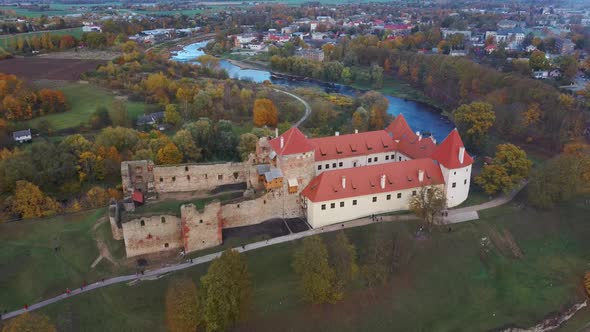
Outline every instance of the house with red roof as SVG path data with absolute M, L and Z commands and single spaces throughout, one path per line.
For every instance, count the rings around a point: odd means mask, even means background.
M 466 200 L 468 196 L 473 159 L 466 151 L 458 132 L 455 128 L 439 146 L 432 137 L 424 137 L 418 132 L 413 132 L 403 115 L 399 115 L 386 129 L 380 130 L 342 135 L 336 132 L 334 136 L 315 138 L 308 138 L 296 128 L 292 128 L 281 135 L 269 141 L 270 151 L 269 157 L 272 167 L 278 168 L 286 179 L 283 183 L 289 183 L 289 193 L 299 193 L 303 212 L 312 227 L 319 227 L 330 224 L 342 222 L 371 215 L 409 209 L 409 199 L 423 187 L 440 187 L 447 196 L 447 207 L 454 207 Z

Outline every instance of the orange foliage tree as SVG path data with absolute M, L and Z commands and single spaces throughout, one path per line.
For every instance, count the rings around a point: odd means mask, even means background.
M 265 98 L 260 98 L 255 101 L 254 105 L 253 114 L 253 119 L 254 125 L 260 127 L 265 125 L 273 127 L 277 125 L 278 121 L 278 111 L 271 99 Z

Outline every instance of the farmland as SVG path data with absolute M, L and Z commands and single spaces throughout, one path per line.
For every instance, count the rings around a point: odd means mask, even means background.
M 31 58 L 16 58 L 0 61 L 0 72 L 9 74 L 13 74 L 19 77 L 30 81 L 43 79 L 48 80 L 75 81 L 79 80 L 82 73 L 93 70 L 98 66 L 106 63 L 106 61 L 96 60 L 53 59 L 38 56 Z

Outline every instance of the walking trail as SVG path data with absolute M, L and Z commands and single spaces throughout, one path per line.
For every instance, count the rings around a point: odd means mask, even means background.
M 305 113 L 303 117 L 292 126 L 296 127 L 300 126 L 303 122 L 307 120 L 311 113 L 311 107 L 308 102 L 303 99 L 300 97 L 294 94 L 280 89 L 274 88 L 272 89 L 275 90 L 275 91 L 286 94 L 300 101 L 305 107 Z
M 111 285 L 126 282 L 158 279 L 166 274 L 209 262 L 219 257 L 223 252 L 218 252 L 192 259 L 192 262 L 188 262 L 145 271 L 143 275 L 132 274 L 110 278 L 90 284 L 85 287 L 72 290 L 69 295 L 65 293 L 60 295 L 31 305 L 26 309 L 20 309 L 2 315 L 2 319 L 8 319 L 19 315 L 29 311 L 35 310 L 65 299 Z M 369 217 L 361 218 L 343 223 L 326 226 L 297 233 L 293 233 L 263 241 L 257 242 L 234 248 L 233 249 L 239 252 L 246 252 L 278 244 L 284 243 L 319 234 L 337 231 L 343 229 L 358 227 L 379 222 L 387 222 L 418 219 L 413 215 L 408 214 L 404 215 L 393 215 L 378 216 L 375 221 Z M 511 201 L 516 195 L 527 184 L 524 183 L 508 195 L 502 195 L 492 200 L 482 204 L 461 208 L 449 210 L 448 216 L 442 221 L 447 224 L 458 223 L 478 219 L 478 211 L 495 207 L 505 204 Z

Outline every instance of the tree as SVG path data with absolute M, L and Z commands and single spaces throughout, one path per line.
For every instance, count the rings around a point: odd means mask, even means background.
M 217 57 L 205 54 L 200 56 L 196 59 L 200 64 L 202 66 L 205 68 L 210 69 L 214 69 L 218 68 L 220 60 Z
M 163 147 L 158 150 L 157 155 L 157 162 L 160 164 L 178 164 L 182 162 L 183 156 L 181 152 L 175 144 L 170 142 Z
M 83 201 L 83 205 L 87 208 L 98 208 L 107 206 L 109 202 L 111 197 L 107 190 L 99 186 L 95 186 L 88 190 L 85 196 Z
M 338 290 L 336 276 L 334 269 L 329 264 L 327 247 L 319 236 L 312 236 L 304 239 L 302 246 L 295 251 L 293 258 L 293 267 L 299 278 L 300 287 L 302 291 L 304 299 L 311 303 L 333 303 L 342 298 L 342 293 Z
M 179 149 L 186 160 L 186 161 L 190 161 L 195 162 L 201 160 L 201 149 L 196 145 L 194 140 L 190 132 L 186 129 L 182 129 L 177 132 L 174 136 L 172 140 Z
M 258 137 L 255 135 L 251 133 L 245 133 L 240 136 L 240 141 L 237 148 L 238 151 L 242 160 L 244 161 L 248 160 L 249 154 L 255 152 L 256 148 L 256 145 L 258 141 Z
M 526 126 L 533 126 L 537 124 L 541 121 L 543 115 L 539 104 L 537 103 L 531 103 L 523 114 L 523 121 Z
M 353 129 L 357 129 L 361 132 L 367 131 L 368 129 L 368 112 L 361 106 L 359 106 L 353 114 L 352 117 L 352 125 Z
M 265 98 L 259 98 L 255 100 L 253 112 L 253 119 L 254 125 L 259 127 L 267 125 L 273 127 L 277 125 L 278 121 L 278 113 L 277 109 L 271 99 Z
M 495 194 L 500 191 L 508 192 L 513 186 L 512 180 L 506 170 L 502 165 L 494 164 L 485 165 L 480 175 L 475 178 L 475 182 L 483 188 L 486 193 L 491 195 Z
M 455 109 L 452 114 L 460 132 L 462 133 L 468 142 L 475 145 L 479 145 L 489 130 L 493 125 L 496 117 L 491 104 L 483 102 L 474 102 L 468 105 L 464 104 Z
M 344 231 L 339 231 L 334 241 L 332 241 L 328 247 L 329 255 L 329 264 L 334 269 L 336 277 L 336 281 L 338 292 L 343 292 L 344 288 L 356 278 L 359 270 L 356 259 L 356 249 L 354 245 L 350 243 L 350 242 Z
M 497 164 L 503 166 L 510 177 L 513 184 L 516 184 L 523 179 L 527 178 L 530 170 L 532 166 L 532 162 L 528 159 L 525 151 L 512 144 L 501 144 L 497 146 L 496 153 L 494 160 L 494 164 Z
M 53 215 L 59 211 L 59 207 L 56 201 L 50 197 L 46 196 L 39 188 L 39 187 L 29 182 L 20 180 L 16 182 L 16 187 L 14 195 L 11 202 L 11 211 L 25 219 Z
M 222 253 L 221 257 L 214 260 L 211 264 L 206 275 L 201 278 L 205 301 L 203 311 L 204 320 L 206 324 L 207 331 L 222 331 L 231 326 L 245 315 L 250 302 L 251 292 L 251 284 L 250 277 L 245 259 L 236 251 L 229 249 Z
M 42 314 L 31 312 L 26 312 L 8 321 L 8 323 L 2 328 L 2 332 L 56 332 L 57 330 L 48 317 Z
M 387 110 L 389 106 L 389 100 L 380 93 L 376 91 L 369 91 L 361 96 L 359 99 L 361 106 L 365 109 L 369 110 L 369 129 L 374 130 L 379 130 L 384 128 L 388 118 L 387 114 Z
M 411 197 L 409 204 L 410 210 L 418 217 L 425 221 L 428 226 L 434 225 L 436 216 L 446 207 L 447 201 L 443 190 L 439 187 L 435 186 L 427 187 L 423 186 L 417 193 L 417 195 Z
M 166 319 L 168 330 L 174 332 L 196 331 L 200 321 L 199 302 L 197 288 L 194 282 L 188 278 L 177 278 L 171 280 L 168 286 L 165 297 Z
M 181 124 L 182 122 L 182 118 L 178 112 L 177 109 L 176 105 L 172 104 L 167 104 L 165 110 L 164 117 L 164 121 L 169 124 L 173 126 L 177 126 Z
M 181 87 L 177 90 L 176 94 L 176 98 L 180 100 L 183 104 L 183 112 L 185 117 L 187 117 L 189 113 L 189 102 L 193 100 L 195 94 L 195 90 L 193 88 L 189 87 Z
M 544 70 L 548 69 L 550 65 L 549 61 L 546 57 L 545 53 L 541 51 L 537 50 L 531 54 L 529 61 L 529 64 L 532 70 Z
M 381 88 L 383 85 L 383 69 L 381 66 L 374 64 L 371 68 L 371 79 L 373 83 L 373 87 L 377 88 Z
M 113 125 L 115 126 L 128 127 L 132 124 L 130 119 L 124 102 L 117 99 L 113 101 L 111 109 L 109 114 Z
M 90 122 L 90 126 L 94 129 L 98 129 L 106 127 L 111 125 L 112 123 L 109 113 L 109 111 L 106 107 L 102 106 L 98 106 L 92 115 L 89 122 Z

